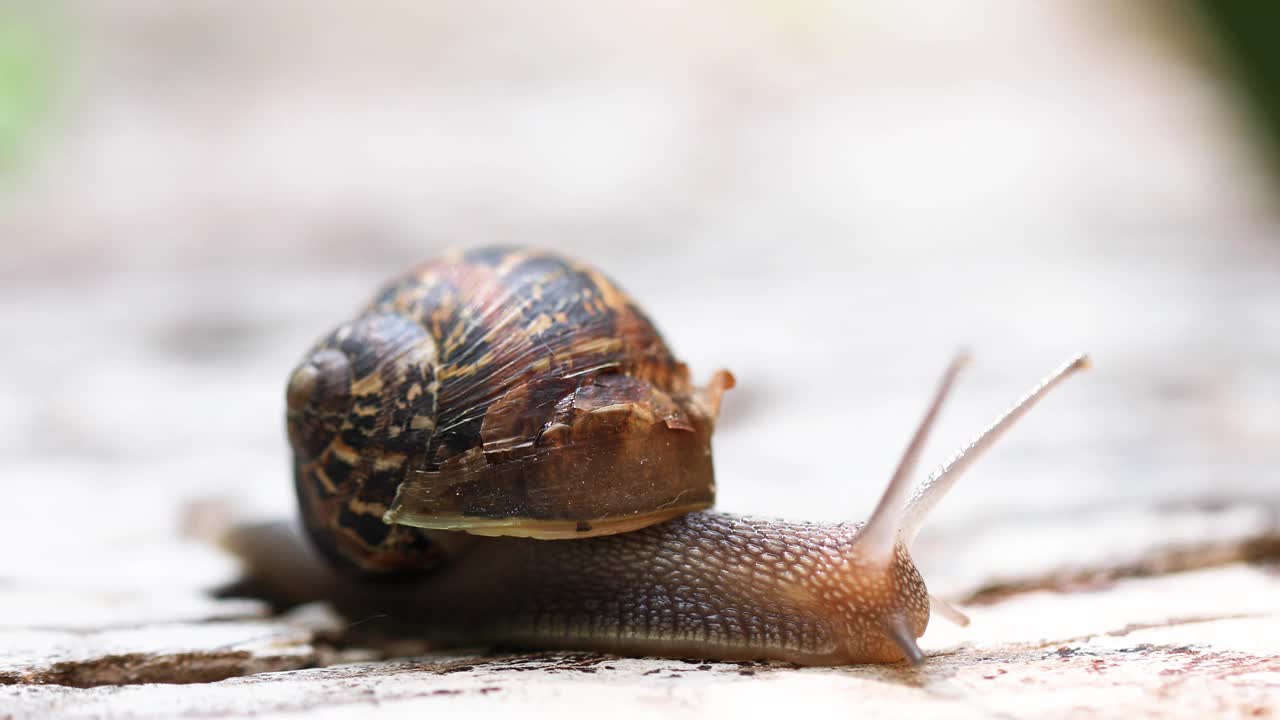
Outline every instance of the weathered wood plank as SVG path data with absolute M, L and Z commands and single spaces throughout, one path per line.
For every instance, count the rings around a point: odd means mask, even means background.
M 688 16 L 607 3 L 560 14 L 464 3 L 417 4 L 421 16 L 375 2 L 367 13 L 238 4 L 130 2 L 67 15 L 68 67 L 86 95 L 66 100 L 75 115 L 52 123 L 26 177 L 6 177 L 0 211 L 0 471 L 0 717 L 426 717 L 486 714 L 699 717 L 722 714 L 951 717 L 1254 717 L 1280 714 L 1279 635 L 1280 267 L 1273 202 L 1217 90 L 1103 3 L 973 4 L 942 33 L 934 7 L 881 24 L 828 3 L 765 16 L 700 6 Z M 1098 369 L 1045 404 L 946 499 L 916 551 L 932 589 L 965 605 L 973 625 L 930 627 L 928 665 L 815 669 L 557 654 L 428 653 L 410 639 L 388 642 L 314 606 L 273 617 L 261 602 L 213 597 L 236 573 L 235 561 L 201 540 L 226 523 L 293 513 L 282 423 L 284 375 L 306 345 L 357 306 L 383 277 L 450 245 L 497 241 L 548 244 L 599 263 L 635 294 L 700 378 L 722 364 L 738 373 L 715 444 L 723 510 L 825 520 L 865 516 L 947 356 L 962 342 L 977 355 L 928 452 L 941 459 L 1068 351 L 1092 350 Z M 376 39 L 377 52 L 347 49 L 356 28 Z M 680 38 L 647 27 L 717 27 Z M 507 85 L 514 56 L 534 83 Z

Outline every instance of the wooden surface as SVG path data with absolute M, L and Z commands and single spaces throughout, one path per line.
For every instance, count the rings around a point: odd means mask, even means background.
M 1080 2 L 982 6 L 938 20 L 932 10 L 807 8 L 794 16 L 766 5 L 681 9 L 622 3 L 576 13 L 484 5 L 382 6 L 358 17 L 273 3 L 252 15 L 221 4 L 99 3 L 83 15 L 31 12 L 32 24 L 80 47 L 62 61 L 63 95 L 0 203 L 0 451 L 6 500 L 0 513 L 0 717 L 420 716 L 465 713 L 547 716 L 608 706 L 611 716 L 698 716 L 822 709 L 865 717 L 1269 717 L 1280 705 L 1280 236 L 1269 186 L 1222 91 L 1203 70 L 1203 51 L 1175 19 Z M 230 523 L 290 517 L 292 502 L 282 418 L 284 377 L 310 342 L 359 306 L 382 278 L 449 245 L 499 241 L 544 244 L 597 262 L 640 300 L 700 380 L 722 365 L 738 375 L 715 444 L 723 511 L 829 520 L 866 516 L 951 352 L 965 344 L 976 356 L 927 453 L 937 463 L 1071 351 L 1091 350 L 1097 368 L 1062 387 L 957 485 L 926 529 L 914 554 L 930 587 L 971 614 L 971 627 L 930 626 L 927 666 L 817 669 L 574 655 L 443 652 L 376 636 L 378 618 L 340 618 L 318 605 L 275 616 L 257 600 L 215 597 L 239 570 L 208 538 Z

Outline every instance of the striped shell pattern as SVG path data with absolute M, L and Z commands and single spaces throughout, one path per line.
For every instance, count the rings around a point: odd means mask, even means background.
M 383 286 L 363 312 L 319 341 L 289 377 L 287 424 L 294 455 L 296 488 L 306 529 L 321 550 L 334 561 L 371 573 L 406 573 L 430 569 L 440 555 L 429 531 L 448 530 L 559 539 L 625 532 L 711 505 L 715 495 L 709 443 L 722 392 L 733 385 L 732 375 L 719 370 L 705 389 L 692 387 L 687 368 L 675 359 L 650 321 L 618 287 L 596 269 L 551 253 L 495 246 L 460 252 L 429 261 Z

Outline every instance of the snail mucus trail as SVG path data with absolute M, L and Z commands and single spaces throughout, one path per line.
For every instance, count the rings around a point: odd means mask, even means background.
M 929 432 L 965 360 L 953 360 L 867 523 L 796 523 L 711 513 L 709 437 L 722 392 L 732 386 L 732 376 L 717 374 L 708 388 L 693 388 L 643 314 L 598 271 L 549 254 L 505 248 L 476 251 L 427 266 L 380 294 L 374 309 L 316 347 L 289 383 L 290 424 L 304 525 L 322 561 L 296 532 L 279 525 L 237 528 L 226 541 L 246 562 L 248 583 L 284 603 L 326 598 L 351 618 L 385 613 L 402 629 L 440 646 L 488 645 L 730 660 L 775 659 L 806 665 L 924 661 L 917 643 L 933 610 L 954 622 L 967 623 L 963 615 L 930 595 L 908 552 L 925 518 L 964 470 L 1060 381 L 1088 365 L 1087 356 L 1076 356 L 1038 385 L 915 490 L 911 479 Z M 467 293 L 432 297 L 431 283 L 480 257 L 506 281 L 501 323 L 467 320 L 487 333 L 548 324 L 527 312 L 530 297 L 572 297 L 611 319 L 594 327 L 591 312 L 559 312 L 560 336 L 506 352 L 522 362 L 546 352 L 561 369 L 540 378 L 517 374 L 489 389 L 488 404 L 475 402 L 479 388 L 464 386 L 462 394 L 483 412 L 472 443 L 432 424 L 447 415 L 449 377 L 465 377 L 472 355 L 449 364 L 450 339 L 468 336 L 452 322 L 466 316 Z M 592 471 L 646 487 L 637 497 L 606 483 L 604 501 L 580 499 L 592 478 L 567 469 L 586 464 Z M 387 397 L 407 385 L 430 399 L 433 418 L 423 421 L 403 399 Z M 530 502 L 559 492 L 565 472 L 573 476 L 567 504 Z M 516 487 L 523 501 L 507 507 L 492 494 Z M 403 428 L 390 442 L 360 445 L 392 426 Z M 599 341 L 610 332 L 633 339 L 619 346 Z M 635 469 L 652 452 L 658 472 Z M 541 285 L 520 272 L 536 262 Z M 543 280 L 575 273 L 577 279 L 550 286 Z M 418 304 L 403 305 L 407 286 Z

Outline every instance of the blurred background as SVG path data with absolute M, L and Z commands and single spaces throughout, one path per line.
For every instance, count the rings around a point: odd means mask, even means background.
M 738 375 L 715 445 L 724 510 L 825 520 L 866 517 L 951 353 L 964 345 L 977 357 L 928 452 L 936 463 L 1074 350 L 1092 351 L 1098 366 L 1047 401 L 948 497 L 929 532 L 1014 517 L 1067 519 L 1100 508 L 1277 498 L 1280 461 L 1280 264 L 1275 17 L 1263 4 L 1150 2 L 783 2 L 259 2 L 107 0 L 71 4 L 7 0 L 0 4 L 0 440 L 4 470 L 6 543 L 42 537 L 42 559 L 5 559 L 44 575 L 49 556 L 76 558 L 84 577 L 120 575 L 84 547 L 163 553 L 191 503 L 215 498 L 241 516 L 285 516 L 293 511 L 283 412 L 284 378 L 310 342 L 358 310 L 382 279 L 447 248 L 501 242 L 551 247 L 600 265 L 639 300 L 701 381 L 719 366 Z

